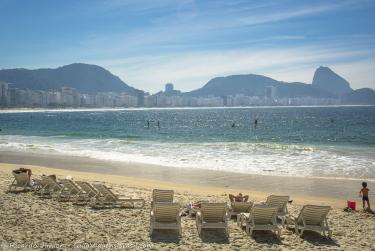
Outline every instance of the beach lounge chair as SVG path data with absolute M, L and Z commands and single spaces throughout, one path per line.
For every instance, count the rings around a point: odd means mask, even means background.
M 174 192 L 173 190 L 169 190 L 153 189 L 152 196 L 151 209 L 153 204 L 153 203 L 162 202 L 167 202 L 171 203 L 173 202 Z
M 201 204 L 201 208 L 196 214 L 196 223 L 199 236 L 201 236 L 202 230 L 202 229 L 206 228 L 213 229 L 223 228 L 225 231 L 227 237 L 229 237 L 228 222 L 228 207 L 226 203 L 203 203 Z
M 180 205 L 179 203 L 161 202 L 155 202 L 152 210 L 150 214 L 150 235 L 152 235 L 155 228 L 156 229 L 176 229 L 179 231 L 179 235 L 181 235 L 181 214 Z
M 8 189 L 8 192 L 13 192 L 17 191 L 17 188 L 21 188 L 23 189 L 18 191 L 22 191 L 31 190 L 33 189 L 30 183 L 30 178 L 27 172 L 12 172 L 14 179 Z
M 266 201 L 265 204 L 269 206 L 274 206 L 278 208 L 277 215 L 277 216 L 281 221 L 283 228 L 285 225 L 285 223 L 288 223 L 289 215 L 287 207 L 287 204 L 289 200 L 289 196 L 271 195 L 269 196 L 268 196 Z
M 250 213 L 240 213 L 240 226 L 242 227 L 245 222 L 246 224 L 246 232 L 251 236 L 254 230 L 265 230 L 274 231 L 279 239 L 281 231 L 277 224 L 277 213 L 278 209 L 276 206 L 260 205 L 254 205 L 252 208 Z
M 58 196 L 58 200 L 61 201 L 70 201 L 76 197 L 81 193 L 81 190 L 72 180 L 68 179 L 60 179 L 59 181 L 63 188 L 59 193 Z
M 127 205 L 131 205 L 129 206 L 135 208 L 135 203 L 141 203 L 141 206 L 137 206 L 140 208 L 144 207 L 145 202 L 144 199 L 122 198 L 112 192 L 109 188 L 102 184 L 93 184 L 93 186 L 98 192 L 98 193 L 95 197 L 95 199 L 91 205 L 93 207 L 104 207 L 108 206 L 113 207 L 124 207 Z
M 35 192 L 42 197 L 46 197 L 50 198 L 52 194 L 59 194 L 63 189 L 63 188 L 59 183 L 49 176 L 41 176 L 40 183 L 40 189 L 36 191 Z
M 326 235 L 326 230 L 328 233 L 328 235 L 331 239 L 332 233 L 329 227 L 327 219 L 327 215 L 331 208 L 330 206 L 305 205 L 301 210 L 299 215 L 297 218 L 291 217 L 294 222 L 295 226 L 295 232 L 301 236 L 302 236 L 305 230 L 309 230 L 319 232 L 324 234 L 322 235 Z
M 239 213 L 249 213 L 253 205 L 253 202 L 235 202 L 235 201 L 231 203 L 231 207 L 229 213 L 230 213 L 230 217 L 234 216 L 238 216 L 241 214 Z M 240 217 L 237 217 L 237 223 L 239 219 L 239 218 Z
M 82 181 L 78 181 L 74 182 L 81 188 L 81 191 L 73 202 L 73 204 L 82 205 L 86 204 L 96 197 L 98 193 L 98 192 L 90 183 Z

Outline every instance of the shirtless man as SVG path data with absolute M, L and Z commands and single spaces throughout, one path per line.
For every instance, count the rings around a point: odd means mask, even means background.
M 249 196 L 247 195 L 243 196 L 242 193 L 239 193 L 239 194 L 235 196 L 236 195 L 229 194 L 229 198 L 231 202 L 247 202 L 249 198 Z
M 365 203 L 367 200 L 367 205 L 369 210 L 370 208 L 370 204 L 368 195 L 369 189 L 367 187 L 367 183 L 365 182 L 362 183 L 362 188 L 359 193 L 362 198 L 363 203 L 363 207 L 365 210 Z

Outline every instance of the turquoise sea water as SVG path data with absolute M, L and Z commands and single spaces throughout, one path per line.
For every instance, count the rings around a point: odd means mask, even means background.
M 179 167 L 199 168 L 261 174 L 359 178 L 375 178 L 375 107 L 371 106 L 355 107 L 284 107 L 228 108 L 172 109 L 150 109 L 102 111 L 83 111 L 65 112 L 61 111 L 24 113 L 24 112 L 0 113 L 0 151 L 23 151 L 83 156 L 100 159 L 147 163 Z

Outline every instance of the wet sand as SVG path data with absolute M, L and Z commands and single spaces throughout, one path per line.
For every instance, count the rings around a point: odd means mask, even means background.
M 99 160 L 88 158 L 56 155 L 12 152 L 0 152 L 0 163 L 7 163 L 33 165 L 41 166 L 72 171 L 76 171 L 110 175 L 127 176 L 129 180 L 133 180 L 140 179 L 148 183 L 157 182 L 161 184 L 168 184 L 173 187 L 188 186 L 202 191 L 201 187 L 210 187 L 214 190 L 236 192 L 240 191 L 263 197 L 270 194 L 280 194 L 280 192 L 290 195 L 293 199 L 301 204 L 305 202 L 314 202 L 326 204 L 336 207 L 343 208 L 346 204 L 346 200 L 354 200 L 361 203 L 358 193 L 361 186 L 361 180 L 326 178 L 288 177 L 281 176 L 244 174 L 228 172 L 196 169 L 168 167 L 136 163 L 129 163 Z M 368 182 L 369 188 L 375 187 L 375 182 Z M 374 201 L 375 197 L 371 194 L 369 199 Z

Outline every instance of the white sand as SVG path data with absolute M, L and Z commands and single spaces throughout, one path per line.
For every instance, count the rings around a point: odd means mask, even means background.
M 150 201 L 152 188 L 173 188 L 176 192 L 175 200 L 184 205 L 191 201 L 202 199 L 217 201 L 228 201 L 227 194 L 233 191 L 222 188 L 190 186 L 119 176 L 77 172 L 41 167 L 32 167 L 35 176 L 43 173 L 56 174 L 60 178 L 72 173 L 75 180 L 101 181 L 110 186 L 119 194 L 146 199 L 146 205 L 145 209 L 116 209 L 94 210 L 87 206 L 75 206 L 68 202 L 59 202 L 53 199 L 41 199 L 31 192 L 23 193 L 4 193 L 12 180 L 10 171 L 21 165 L 0 164 L 0 248 L 21 247 L 40 249 L 44 247 L 57 247 L 63 249 L 71 249 L 75 247 L 85 247 L 86 249 L 111 247 L 111 249 L 119 248 L 140 249 L 172 250 L 176 249 L 183 250 L 375 250 L 375 216 L 362 212 L 347 213 L 337 208 L 331 211 L 329 215 L 329 223 L 333 230 L 333 236 L 331 240 L 312 232 L 307 232 L 303 238 L 296 235 L 293 228 L 282 230 L 281 241 L 277 240 L 273 233 L 261 231 L 255 232 L 254 236 L 248 236 L 245 231 L 237 226 L 234 220 L 229 221 L 230 237 L 226 240 L 224 232 L 218 230 L 204 231 L 204 237 L 200 238 L 196 230 L 195 219 L 187 216 L 182 218 L 182 237 L 178 238 L 177 233 L 173 231 L 156 231 L 153 237 L 149 237 L 149 223 Z M 250 197 L 255 200 L 264 199 L 266 194 L 251 191 Z M 293 204 L 289 208 L 292 215 L 297 215 L 302 206 Z M 328 203 L 323 200 L 322 204 Z

